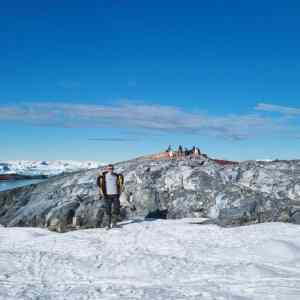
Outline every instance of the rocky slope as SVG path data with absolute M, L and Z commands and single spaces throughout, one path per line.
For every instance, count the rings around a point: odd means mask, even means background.
M 237 164 L 224 165 L 212 160 L 205 156 L 195 158 L 189 157 L 177 159 L 165 159 L 159 160 L 148 158 L 141 158 L 120 163 L 115 166 L 117 172 L 121 172 L 125 175 L 126 193 L 122 198 L 129 198 L 135 203 L 136 211 L 132 212 L 128 207 L 124 206 L 122 212 L 123 217 L 134 217 L 134 216 L 171 218 L 194 217 L 208 217 L 214 222 L 224 225 L 239 225 L 247 223 L 277 221 L 300 223 L 300 161 L 282 161 L 264 162 L 248 161 Z M 38 184 L 0 193 L 0 224 L 7 226 L 46 226 L 62 231 L 67 230 L 72 224 L 76 218 L 76 224 L 81 227 L 96 227 L 105 225 L 105 218 L 103 206 L 103 200 L 99 199 L 98 190 L 96 186 L 96 178 L 101 169 L 94 169 L 53 177 L 46 181 Z

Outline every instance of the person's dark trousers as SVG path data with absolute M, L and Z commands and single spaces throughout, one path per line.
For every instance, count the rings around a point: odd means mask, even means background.
M 116 224 L 120 215 L 120 204 L 119 195 L 106 195 L 105 198 L 105 203 L 106 213 L 108 217 L 108 226 L 112 226 L 111 225 L 112 222 L 114 226 Z

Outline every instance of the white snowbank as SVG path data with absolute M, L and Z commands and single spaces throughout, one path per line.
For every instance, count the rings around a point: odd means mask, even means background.
M 64 172 L 72 172 L 85 169 L 98 168 L 104 164 L 99 162 L 93 161 L 74 161 L 70 160 L 66 161 L 65 160 L 47 161 L 39 161 L 17 160 L 14 161 L 0 161 L 0 174 L 16 173 L 26 175 L 55 175 L 60 174 Z
M 145 300 L 162 299 L 180 299 L 197 300 L 201 299 L 234 300 L 250 299 L 265 300 L 271 299 L 290 300 L 300 300 L 300 226 L 290 224 L 270 223 L 226 229 L 211 225 L 200 225 L 192 220 L 161 220 L 157 221 L 138 221 L 124 223 L 123 228 L 107 231 L 103 229 L 83 230 L 59 234 L 36 228 L 0 228 L 0 300 L 29 299 L 94 299 L 141 299 Z

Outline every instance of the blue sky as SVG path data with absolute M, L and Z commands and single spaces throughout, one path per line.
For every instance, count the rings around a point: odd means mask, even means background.
M 103 1 L 4 1 L 0 1 L 0 160 L 17 159 L 69 159 L 109 161 L 116 161 L 162 150 L 171 144 L 177 147 L 179 143 L 189 147 L 195 144 L 211 156 L 230 159 L 299 158 L 300 148 L 300 7 L 299 1 L 118 1 L 111 0 Z

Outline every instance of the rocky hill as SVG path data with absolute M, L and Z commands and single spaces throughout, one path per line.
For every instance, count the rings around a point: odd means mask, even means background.
M 126 193 L 121 199 L 128 197 L 135 203 L 136 210 L 132 212 L 128 207 L 124 206 L 121 213 L 124 218 L 138 216 L 153 218 L 207 217 L 213 222 L 223 225 L 239 225 L 258 222 L 280 221 L 296 223 L 300 223 L 300 161 L 279 161 L 265 162 L 249 161 L 225 164 L 201 155 L 197 157 L 186 157 L 171 159 L 158 159 L 151 157 L 145 157 L 119 163 L 115 165 L 116 172 L 121 172 L 125 175 Z M 55 176 L 44 182 L 38 184 L 0 193 L 0 224 L 7 226 L 46 226 L 61 231 L 71 228 L 74 221 L 78 227 L 96 227 L 105 225 L 103 200 L 99 199 L 98 190 L 96 186 L 96 178 L 102 168 L 76 172 L 66 175 Z

